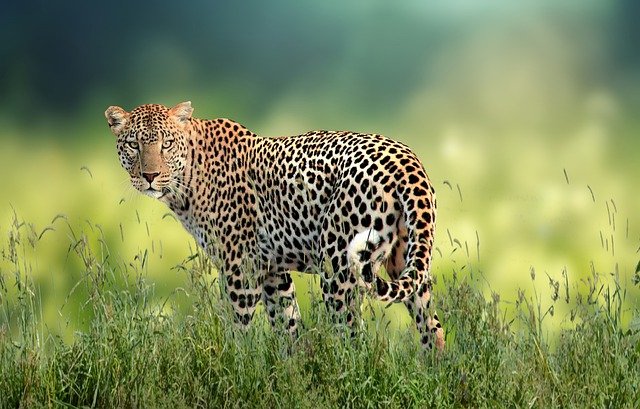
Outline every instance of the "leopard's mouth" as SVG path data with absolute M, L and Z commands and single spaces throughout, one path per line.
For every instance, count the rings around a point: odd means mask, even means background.
M 142 192 L 144 193 L 144 194 L 151 197 L 158 199 L 160 199 L 166 195 L 166 194 L 170 192 L 168 188 L 164 188 L 160 190 L 155 189 L 151 187 L 150 187 Z

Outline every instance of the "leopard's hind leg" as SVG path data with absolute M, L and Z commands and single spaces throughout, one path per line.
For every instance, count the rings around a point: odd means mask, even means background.
M 435 310 L 432 305 L 431 290 L 431 280 L 427 279 L 404 303 L 413 319 L 420 334 L 421 344 L 426 348 L 431 349 L 435 346 L 439 350 L 443 350 L 445 345 L 444 336 L 444 332 Z M 385 264 L 387 273 L 392 280 L 395 280 L 402 274 L 406 267 L 407 251 L 408 239 L 407 230 L 404 226 L 404 221 L 400 218 L 398 228 L 398 237 Z

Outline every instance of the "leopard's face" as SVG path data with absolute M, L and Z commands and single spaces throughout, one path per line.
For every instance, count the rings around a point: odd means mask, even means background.
M 171 193 L 176 194 L 183 193 L 183 172 L 186 166 L 190 131 L 190 121 L 192 109 L 188 101 L 170 109 L 160 105 L 143 105 L 129 113 L 118 107 L 110 107 L 105 113 L 111 129 L 117 138 L 117 150 L 121 165 L 129 174 L 132 186 L 139 191 L 154 198 L 161 199 Z

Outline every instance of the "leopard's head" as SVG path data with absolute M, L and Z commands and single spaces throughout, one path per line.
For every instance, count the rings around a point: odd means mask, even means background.
M 112 132 L 117 138 L 117 150 L 121 164 L 130 176 L 131 184 L 139 191 L 149 196 L 160 199 L 170 194 L 178 194 L 183 191 L 184 183 L 183 175 L 187 160 L 188 142 L 190 137 L 192 108 L 190 102 L 183 102 L 172 108 L 154 104 L 141 105 L 130 112 L 116 106 L 111 106 L 104 113 Z

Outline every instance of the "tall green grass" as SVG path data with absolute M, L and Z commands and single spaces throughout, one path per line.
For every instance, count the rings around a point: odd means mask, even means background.
M 392 331 L 384 308 L 365 308 L 363 328 L 353 337 L 344 337 L 331 321 L 322 303 L 311 293 L 311 306 L 303 311 L 304 327 L 296 341 L 271 330 L 259 311 L 250 330 L 237 329 L 207 258 L 197 252 L 174 268 L 184 274 L 184 284 L 168 297 L 158 298 L 146 268 L 150 252 L 145 249 L 131 259 L 120 259 L 112 254 L 98 227 L 83 232 L 66 223 L 67 257 L 81 263 L 84 274 L 68 297 L 81 298 L 76 311 L 90 312 L 86 328 L 77 332 L 69 343 L 43 325 L 40 288 L 32 280 L 29 254 L 36 251 L 47 229 L 41 231 L 16 217 L 5 233 L 2 249 L 3 267 L 0 273 L 0 407 L 398 407 L 640 407 L 640 315 L 636 301 L 629 310 L 626 290 L 640 282 L 638 274 L 630 280 L 594 272 L 581 282 L 569 283 L 567 276 L 542 278 L 532 269 L 533 293 L 492 294 L 481 272 L 470 263 L 436 284 L 436 300 L 448 335 L 446 352 L 422 351 L 414 330 Z M 563 314 L 562 327 L 553 332 L 549 325 L 552 315 Z M 60 309 L 60 320 L 66 320 L 71 310 Z M 540 290 L 548 284 L 551 296 Z

